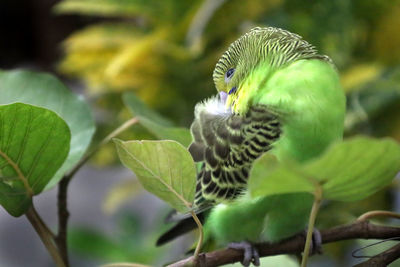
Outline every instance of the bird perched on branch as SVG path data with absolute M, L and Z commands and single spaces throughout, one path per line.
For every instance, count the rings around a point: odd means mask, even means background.
M 292 160 L 304 162 L 318 156 L 333 142 L 342 139 L 345 109 L 345 97 L 340 85 L 337 72 L 330 58 L 319 54 L 315 48 L 298 35 L 278 28 L 269 27 L 252 29 L 229 46 L 216 65 L 213 75 L 214 83 L 219 94 L 196 105 L 195 110 L 195 118 L 190 129 L 194 140 L 188 149 L 195 161 L 202 163 L 199 171 L 194 206 L 201 219 L 205 220 L 205 234 L 213 237 L 222 244 L 229 244 L 233 248 L 245 250 L 244 265 L 249 265 L 250 261 L 258 264 L 258 252 L 251 246 L 251 242 L 264 241 L 275 242 L 301 231 L 306 225 L 313 198 L 307 194 L 293 194 L 251 199 L 246 194 L 247 179 L 253 162 L 264 153 L 272 153 L 280 161 Z M 162 244 L 196 227 L 192 219 L 181 215 L 179 222 L 159 239 L 157 244 Z

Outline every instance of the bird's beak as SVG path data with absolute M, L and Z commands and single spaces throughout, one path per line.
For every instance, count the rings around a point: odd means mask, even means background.
M 220 91 L 219 93 L 220 99 L 223 105 L 225 105 L 227 100 L 228 94 L 225 92 L 224 91 Z
M 221 106 L 224 106 L 226 111 L 232 112 L 231 111 L 231 106 L 230 102 L 229 98 L 230 99 L 227 93 L 223 91 L 219 92 L 219 93 L 221 104 Z

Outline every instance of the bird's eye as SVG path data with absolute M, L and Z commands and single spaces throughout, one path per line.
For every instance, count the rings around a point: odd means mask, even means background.
M 236 69 L 232 68 L 228 70 L 225 75 L 225 82 L 228 83 L 231 79 L 235 71 L 235 70 Z

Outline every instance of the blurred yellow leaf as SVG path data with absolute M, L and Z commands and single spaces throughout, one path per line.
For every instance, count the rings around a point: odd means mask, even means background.
M 368 63 L 355 65 L 345 71 L 345 72 L 341 73 L 341 81 L 342 85 L 346 92 L 350 92 L 351 91 L 356 90 L 367 83 L 377 78 L 381 74 L 383 70 L 382 66 L 374 62 L 370 62 L 372 63 Z
M 399 33 L 400 25 L 400 3 L 396 3 L 381 20 L 376 30 L 373 35 L 373 50 L 378 58 L 384 62 L 391 64 L 398 64 L 400 59 L 400 37 Z
M 110 215 L 116 212 L 121 205 L 125 203 L 129 200 L 131 200 L 136 197 L 143 192 L 143 188 L 137 179 L 129 179 L 116 184 L 109 190 L 102 204 L 102 209 L 106 214 Z

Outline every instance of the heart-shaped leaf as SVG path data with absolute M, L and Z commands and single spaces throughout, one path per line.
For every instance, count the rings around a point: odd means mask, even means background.
M 356 137 L 345 141 L 334 144 L 319 158 L 301 165 L 293 163 L 271 164 L 271 156 L 266 154 L 256 161 L 253 167 L 250 175 L 249 186 L 252 196 L 263 196 L 287 193 L 304 192 L 314 193 L 317 186 L 322 188 L 323 199 L 346 201 L 353 201 L 365 198 L 388 185 L 400 170 L 400 145 L 393 140 L 388 138 L 382 139 L 376 139 L 365 137 Z
M 181 212 L 188 212 L 191 205 L 194 199 L 196 179 L 196 172 L 193 160 L 189 152 L 180 144 L 174 141 L 169 140 L 157 141 L 130 141 L 124 142 L 119 140 L 115 140 L 116 145 L 119 157 L 123 164 L 134 172 L 145 189 L 154 194 L 171 205 L 172 207 Z
M 40 193 L 64 162 L 67 157 L 69 151 L 71 134 L 67 124 L 55 113 L 49 110 L 42 108 L 20 103 L 0 106 L 0 203 L 12 216 L 19 216 L 26 212 L 30 205 L 32 196 Z
M 46 190 L 57 184 L 65 173 L 72 169 L 81 158 L 90 144 L 95 128 L 94 122 L 89 107 L 82 97 L 74 94 L 54 76 L 47 74 L 28 71 L 16 70 L 18 71 L 0 71 L 0 104 L 8 104 L 16 102 L 20 102 L 42 107 L 56 112 L 68 125 L 71 131 L 71 148 L 67 159 L 48 184 L 45 189 Z

